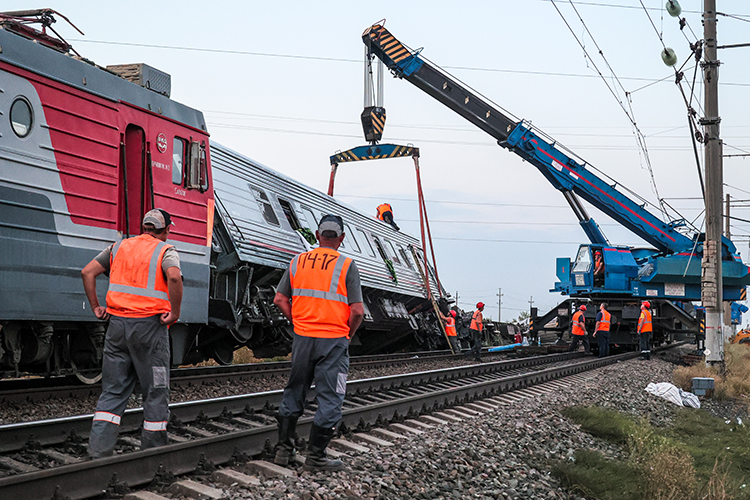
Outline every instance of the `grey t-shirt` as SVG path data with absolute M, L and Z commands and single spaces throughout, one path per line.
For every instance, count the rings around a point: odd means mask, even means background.
M 348 303 L 351 304 L 359 302 L 363 302 L 359 272 L 355 261 L 352 260 L 347 272 L 345 279 L 347 290 Z M 287 268 L 277 287 L 277 292 L 282 294 L 288 297 L 292 297 L 292 292 L 289 272 L 289 268 Z
M 166 276 L 167 269 L 171 267 L 176 267 L 180 270 L 180 262 L 177 250 L 172 246 L 166 250 L 162 259 L 162 269 Z M 101 252 L 94 258 L 105 270 L 108 273 L 110 269 L 110 258 L 111 252 L 115 244 L 113 243 Z

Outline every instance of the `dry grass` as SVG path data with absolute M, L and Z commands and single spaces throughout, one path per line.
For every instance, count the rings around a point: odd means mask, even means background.
M 287 361 L 291 360 L 291 354 L 284 356 L 279 356 L 271 358 L 256 358 L 252 350 L 246 347 L 243 347 L 235 351 L 234 351 L 232 364 L 240 364 L 257 363 L 281 361 Z M 189 366 L 199 367 L 218 366 L 218 363 L 211 359 Z
M 657 500 L 682 500 L 692 498 L 694 494 L 697 481 L 693 457 L 685 448 L 662 436 L 655 434 L 652 428 L 647 425 L 640 425 L 630 436 L 628 442 L 631 465 L 641 473 L 643 479 L 642 488 L 642 498 Z
M 714 378 L 714 398 L 720 400 L 731 398 L 748 401 L 750 396 L 750 345 L 744 344 L 725 344 L 725 358 L 726 372 L 721 376 L 715 367 L 708 367 L 703 363 L 698 363 L 692 366 L 678 367 L 673 374 L 673 384 L 686 391 L 690 391 L 692 377 L 705 377 Z

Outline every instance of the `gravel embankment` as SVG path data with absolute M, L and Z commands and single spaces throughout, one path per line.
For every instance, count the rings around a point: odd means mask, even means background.
M 346 470 L 331 474 L 300 472 L 298 477 L 265 479 L 260 487 L 232 492 L 233 499 L 399 499 L 550 499 L 583 500 L 580 496 L 563 491 L 547 470 L 549 462 L 556 459 L 566 460 L 579 448 L 597 449 L 612 457 L 619 456 L 623 450 L 587 434 L 561 416 L 559 409 L 574 404 L 600 405 L 647 418 L 653 425 L 666 425 L 680 409 L 673 404 L 649 394 L 644 389 L 648 383 L 670 381 L 673 364 L 656 357 L 651 361 L 636 360 L 617 364 L 594 371 L 586 382 L 568 389 L 510 405 L 463 423 L 446 425 L 429 431 L 423 435 L 398 442 L 392 447 L 373 450 L 369 453 L 345 458 Z M 714 414 L 728 418 L 735 416 L 736 406 L 706 401 L 703 406 Z

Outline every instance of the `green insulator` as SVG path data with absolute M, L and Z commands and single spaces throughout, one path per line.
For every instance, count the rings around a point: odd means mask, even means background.
M 664 63 L 668 66 L 673 67 L 677 62 L 677 57 L 674 50 L 668 47 L 663 49 L 661 53 L 661 57 Z
M 674 17 L 678 17 L 681 13 L 681 6 L 677 0 L 668 0 L 666 3 L 666 9 L 670 16 Z

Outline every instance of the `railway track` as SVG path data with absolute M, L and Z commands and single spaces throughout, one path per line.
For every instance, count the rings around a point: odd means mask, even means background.
M 137 435 L 142 419 L 141 409 L 128 410 L 123 417 L 117 455 L 93 461 L 85 460 L 85 443 L 91 420 L 90 415 L 37 422 L 0 426 L 0 461 L 5 477 L 0 477 L 0 496 L 16 500 L 52 498 L 56 494 L 73 499 L 91 498 L 125 483 L 131 486 L 143 485 L 165 475 L 179 475 L 219 465 L 241 462 L 253 457 L 268 457 L 276 440 L 276 421 L 272 416 L 282 397 L 282 390 L 171 405 L 170 444 L 160 448 L 138 451 Z M 359 380 L 348 383 L 341 429 L 346 434 L 371 430 L 371 426 L 395 425 L 403 420 L 543 383 L 635 357 L 637 353 L 628 353 L 603 359 L 583 357 L 581 353 L 565 353 L 393 376 Z M 313 401 L 298 422 L 299 436 L 307 436 L 315 408 Z
M 91 395 L 97 396 L 101 391 L 101 383 L 83 384 L 76 376 L 55 378 L 28 378 L 7 380 L 0 383 L 0 402 L 41 401 L 57 397 L 83 397 Z M 205 384 L 237 381 L 260 377 L 289 374 L 290 361 L 279 362 L 255 363 L 218 366 L 178 368 L 171 370 L 170 383 L 172 388 Z M 404 353 L 351 357 L 350 368 L 369 369 L 412 362 L 416 359 L 429 359 L 433 360 L 450 359 L 458 359 L 462 355 L 454 355 L 446 350 L 436 351 Z

